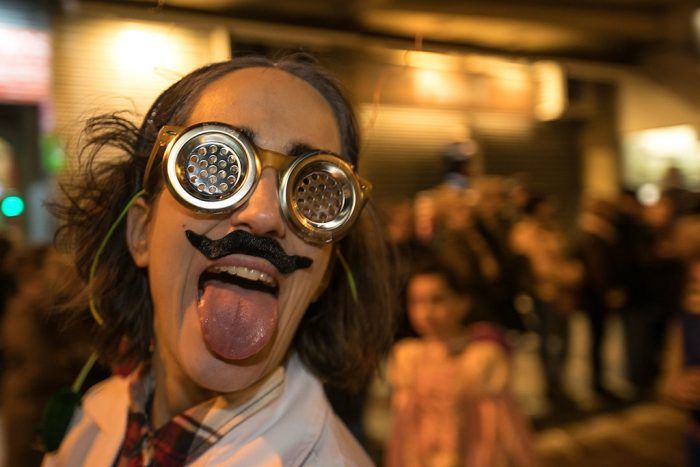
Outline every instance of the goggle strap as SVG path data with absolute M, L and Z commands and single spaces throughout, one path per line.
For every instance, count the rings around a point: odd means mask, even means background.
M 156 160 L 161 159 L 167 147 L 178 134 L 182 131 L 183 127 L 166 125 L 161 128 L 158 134 L 157 138 L 150 155 L 144 172 L 143 181 L 142 179 L 143 188 L 145 189 L 147 181 L 149 177 Z

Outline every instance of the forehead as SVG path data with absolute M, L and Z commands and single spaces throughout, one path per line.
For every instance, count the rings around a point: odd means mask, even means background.
M 440 273 L 425 273 L 421 274 L 417 274 L 411 278 L 409 287 L 413 291 L 420 291 L 424 293 L 438 293 L 444 291 L 449 290 L 445 279 Z
M 274 68 L 248 68 L 232 72 L 207 85 L 194 107 L 187 124 L 209 121 L 216 121 L 251 129 L 256 135 L 256 144 L 268 149 L 281 150 L 291 144 L 300 143 L 341 153 L 339 131 L 331 107 L 322 95 L 308 83 L 299 78 L 284 71 Z

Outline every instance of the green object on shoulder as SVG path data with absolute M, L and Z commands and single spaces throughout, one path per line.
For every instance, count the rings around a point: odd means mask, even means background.
M 81 396 L 80 391 L 86 378 L 97 360 L 97 353 L 92 353 L 84 365 L 70 388 L 64 388 L 51 397 L 43 413 L 39 428 L 39 437 L 44 451 L 48 453 L 56 451 L 59 447 L 67 431 L 75 411 L 81 405 Z
M 45 452 L 52 452 L 57 450 L 66 433 L 74 412 L 81 402 L 81 395 L 71 389 L 67 388 L 53 395 L 49 401 L 43 413 L 39 429 L 39 436 Z

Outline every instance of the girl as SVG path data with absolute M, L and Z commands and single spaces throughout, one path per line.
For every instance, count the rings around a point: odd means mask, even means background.
M 464 322 L 473 308 L 473 295 L 444 265 L 428 258 L 410 274 L 406 296 L 409 319 L 419 338 L 405 339 L 396 345 L 390 362 L 389 375 L 393 387 L 392 402 L 392 430 L 386 454 L 386 465 L 391 466 L 456 466 L 485 467 L 510 465 L 525 466 L 535 465 L 528 428 L 508 389 L 510 373 L 509 348 L 497 327 L 481 322 L 466 326 Z

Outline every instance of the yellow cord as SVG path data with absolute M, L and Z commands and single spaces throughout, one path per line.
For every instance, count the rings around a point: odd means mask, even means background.
M 71 391 L 75 393 L 79 392 L 88 374 L 94 365 L 97 360 L 97 353 L 93 352 L 90 356 L 88 360 L 84 365 L 81 370 L 78 376 L 71 387 Z
M 93 282 L 99 260 L 102 253 L 107 244 L 117 227 L 123 219 L 135 201 L 145 194 L 145 189 L 142 189 L 132 197 L 120 213 L 117 218 L 110 227 L 107 233 L 101 243 L 93 259 L 89 273 L 88 284 L 89 309 L 93 317 L 99 326 L 104 326 L 104 320 L 98 311 L 93 296 Z
M 352 296 L 355 303 L 359 303 L 358 294 L 356 284 L 353 273 L 344 257 L 339 248 L 336 251 L 337 256 L 340 261 L 343 268 L 345 272 Z

